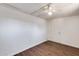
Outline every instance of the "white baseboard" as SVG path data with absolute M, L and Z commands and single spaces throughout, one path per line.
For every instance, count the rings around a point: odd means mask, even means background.
M 48 40 L 50 41 L 58 43 L 69 46 L 76 48 L 78 48 L 79 50 L 79 47 L 74 45 L 62 42 L 54 41 L 52 40 Z
M 15 52 L 8 55 L 6 56 L 13 56 L 23 51 L 33 47 L 38 45 L 48 40 L 44 40 L 42 41 L 41 41 L 37 43 L 30 46 L 24 48 Z

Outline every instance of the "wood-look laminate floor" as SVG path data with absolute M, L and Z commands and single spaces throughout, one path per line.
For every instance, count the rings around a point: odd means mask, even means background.
M 77 48 L 75 48 L 68 46 L 57 43 L 49 41 L 45 42 L 32 48 L 31 48 L 20 53 L 15 55 L 16 56 L 79 56 L 79 49 Z

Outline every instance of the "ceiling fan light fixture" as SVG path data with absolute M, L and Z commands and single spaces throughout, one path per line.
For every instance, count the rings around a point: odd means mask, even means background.
M 49 4 L 43 8 L 45 9 L 44 12 L 45 12 L 50 16 L 54 13 L 52 12 L 56 12 L 55 6 L 51 7 L 53 6 L 50 4 Z
M 53 13 L 52 12 L 48 12 L 48 14 L 50 17 Z
M 49 10 L 52 10 L 52 7 L 50 5 Z

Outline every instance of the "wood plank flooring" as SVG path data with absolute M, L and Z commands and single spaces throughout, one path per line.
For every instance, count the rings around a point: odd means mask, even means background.
M 32 48 L 31 48 L 20 53 L 15 55 L 16 56 L 79 56 L 79 49 L 77 48 L 75 48 L 68 46 L 57 43 L 49 41 L 45 42 Z

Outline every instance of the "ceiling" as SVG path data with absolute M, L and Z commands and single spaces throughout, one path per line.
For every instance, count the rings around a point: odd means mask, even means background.
M 79 15 L 79 4 L 74 4 L 76 3 L 72 4 L 74 3 L 52 3 L 51 7 L 52 6 L 53 7 L 54 5 L 56 12 L 53 12 L 53 15 L 49 16 L 46 12 L 43 11 L 45 10 L 42 10 L 43 7 L 49 4 L 47 3 L 9 3 L 7 4 L 2 4 L 6 6 L 4 7 L 7 7 L 15 9 L 21 12 L 25 13 L 38 17 L 45 19 L 51 19 L 55 18 L 60 17 L 70 16 Z

